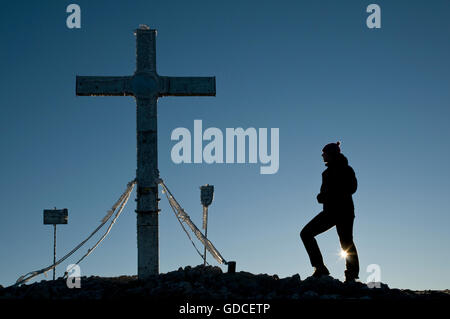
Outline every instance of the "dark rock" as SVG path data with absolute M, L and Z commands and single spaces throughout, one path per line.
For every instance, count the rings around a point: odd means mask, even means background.
M 190 298 L 208 300 L 233 299 L 302 300 L 399 300 L 445 300 L 450 301 L 450 291 L 418 291 L 391 289 L 386 284 L 378 283 L 373 289 L 360 282 L 344 283 L 329 276 L 319 278 L 309 277 L 302 281 L 298 274 L 280 279 L 278 275 L 259 274 L 255 275 L 249 272 L 223 273 L 220 267 L 206 266 L 200 265 L 195 267 L 188 266 L 163 274 L 152 276 L 144 280 L 138 280 L 136 276 L 121 276 L 112 278 L 93 276 L 81 278 L 81 289 L 73 288 L 69 290 L 64 279 L 60 278 L 54 281 L 43 281 L 18 287 L 0 287 L 0 299 L 25 299 L 92 300 L 150 299 Z
M 309 290 L 307 291 L 306 291 L 300 296 L 304 299 L 315 299 L 319 297 L 319 295 L 314 291 Z

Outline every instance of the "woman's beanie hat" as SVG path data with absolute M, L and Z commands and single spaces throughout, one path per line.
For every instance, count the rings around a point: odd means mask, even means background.
M 332 155 L 335 154 L 339 154 L 340 152 L 340 141 L 339 141 L 335 143 L 330 143 L 325 146 L 322 151 L 325 153 Z

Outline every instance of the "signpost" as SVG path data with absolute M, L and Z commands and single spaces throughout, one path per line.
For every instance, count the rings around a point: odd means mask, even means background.
M 68 209 L 61 209 L 57 210 L 56 207 L 52 210 L 44 210 L 43 219 L 44 226 L 49 224 L 54 226 L 54 247 L 53 262 L 53 266 L 56 262 L 56 225 L 59 224 L 67 224 L 68 222 Z M 54 269 L 53 267 L 53 280 L 55 280 L 55 267 Z

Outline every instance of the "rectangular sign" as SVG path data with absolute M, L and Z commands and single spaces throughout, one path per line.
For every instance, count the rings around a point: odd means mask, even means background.
M 68 222 L 68 210 L 66 209 L 61 209 L 57 210 L 53 209 L 54 210 L 44 210 L 44 216 L 43 214 L 44 220 L 44 224 L 67 224 Z

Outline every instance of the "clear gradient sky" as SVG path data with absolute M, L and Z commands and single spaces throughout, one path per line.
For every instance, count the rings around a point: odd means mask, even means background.
M 159 100 L 159 165 L 161 176 L 194 221 L 201 226 L 200 184 L 214 184 L 216 193 L 210 212 L 208 236 L 227 260 L 237 260 L 237 270 L 288 276 L 299 273 L 302 279 L 313 273 L 298 231 L 322 208 L 316 201 L 324 168 L 320 151 L 326 143 L 342 140 L 342 150 L 357 174 L 359 188 L 354 197 L 356 212 L 354 236 L 360 256 L 362 282 L 367 278 L 366 265 L 377 264 L 381 266 L 381 280 L 392 287 L 418 289 L 450 289 L 449 265 L 450 227 L 450 125 L 450 1 L 143 1 L 13 1 L 3 2 L 0 14 L 1 59 L 0 184 L 2 207 L 0 218 L 0 284 L 7 287 L 21 275 L 51 264 L 53 247 L 52 227 L 41 223 L 43 208 L 69 208 L 69 224 L 58 227 L 58 256 L 62 256 L 90 233 L 135 175 L 136 163 L 135 103 L 132 97 L 75 97 L 75 75 L 132 75 L 135 69 L 135 38 L 132 31 L 141 23 L 157 29 L 157 66 L 160 75 L 189 76 L 216 76 L 217 97 L 167 97 Z M 174 164 L 171 160 L 171 131 L 180 126 L 193 130 L 194 119 L 202 119 L 204 128 L 280 128 L 280 168 L 276 175 L 259 175 L 259 164 Z M 82 275 L 135 275 L 137 266 L 135 201 L 131 200 L 106 241 L 81 264 Z M 160 203 L 160 272 L 166 272 L 201 262 L 163 197 Z M 338 256 L 339 241 L 335 228 L 317 238 L 332 276 L 343 279 L 344 263 Z M 82 29 L 72 31 L 66 27 L 66 5 L 77 2 L 82 10 Z M 371 2 L 381 5 L 382 29 L 371 30 L 366 27 L 366 8 Z M 91 246 L 87 246 L 56 271 L 58 276 Z

